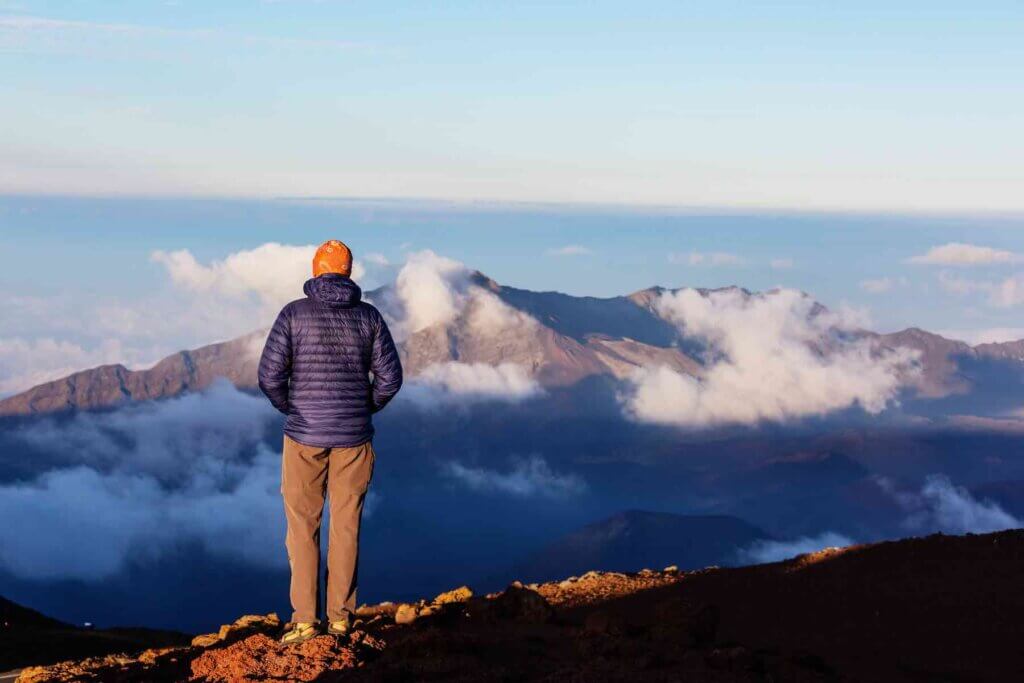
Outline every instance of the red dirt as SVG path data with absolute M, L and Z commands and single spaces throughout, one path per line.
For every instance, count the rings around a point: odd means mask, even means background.
M 515 586 L 492 596 L 459 597 L 404 607 L 384 605 L 362 610 L 364 622 L 350 638 L 319 637 L 297 646 L 281 646 L 275 639 L 281 628 L 275 618 L 251 617 L 197 642 L 207 645 L 148 653 L 140 658 L 106 658 L 26 671 L 21 681 L 268 681 L 395 681 L 418 680 L 493 681 L 937 681 L 1024 681 L 1024 592 L 1019 589 L 1024 572 L 1024 530 L 980 536 L 936 536 L 814 554 L 772 565 L 693 572 L 589 573 L 575 581 L 530 587 Z M 403 620 L 420 613 L 411 624 L 395 624 L 396 610 Z

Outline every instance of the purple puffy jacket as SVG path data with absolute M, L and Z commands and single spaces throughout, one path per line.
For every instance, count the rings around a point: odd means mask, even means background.
M 349 277 L 328 273 L 307 281 L 304 286 L 305 298 L 288 303 L 279 314 L 268 336 L 260 361 L 258 373 L 260 388 L 276 408 L 287 416 L 284 431 L 291 438 L 306 445 L 322 447 L 345 447 L 358 445 L 371 440 L 374 432 L 371 415 L 383 408 L 400 389 L 402 382 L 402 366 L 386 322 L 375 307 L 361 300 L 361 289 Z

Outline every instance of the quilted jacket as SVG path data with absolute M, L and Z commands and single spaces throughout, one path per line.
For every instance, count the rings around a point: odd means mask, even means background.
M 374 432 L 371 415 L 380 410 L 395 396 L 402 384 L 401 363 L 387 325 L 376 307 L 361 301 L 361 289 L 350 278 L 331 273 L 308 280 L 304 286 L 305 298 L 288 303 L 280 312 L 268 336 L 260 361 L 258 375 L 260 388 L 276 408 L 287 416 L 284 432 L 301 444 L 320 447 L 345 447 L 358 445 L 371 440 Z

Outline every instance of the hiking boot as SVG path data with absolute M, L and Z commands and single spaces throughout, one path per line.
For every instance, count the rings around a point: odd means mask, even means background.
M 292 628 L 283 635 L 279 641 L 283 644 L 295 644 L 304 642 L 318 635 L 316 624 L 307 622 L 299 622 L 292 625 Z
M 327 630 L 328 634 L 339 636 L 346 635 L 350 629 L 349 619 L 345 618 L 340 620 L 330 622 Z

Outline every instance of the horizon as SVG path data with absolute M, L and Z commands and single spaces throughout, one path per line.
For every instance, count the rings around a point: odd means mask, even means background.
M 369 290 L 391 281 L 409 255 L 426 249 L 480 271 L 503 285 L 534 291 L 556 291 L 575 296 L 615 297 L 657 286 L 669 288 L 739 286 L 756 292 L 782 287 L 801 290 L 831 309 L 852 312 L 870 329 L 885 333 L 915 327 L 973 344 L 1024 338 L 1017 316 L 1024 303 L 1024 219 L 999 216 L 939 216 L 699 209 L 648 211 L 634 208 L 408 200 L 288 200 L 0 196 L 0 241 L 5 267 L 0 275 L 0 315 L 5 333 L 0 339 L 0 394 L 10 394 L 81 369 L 114 362 L 144 368 L 175 351 L 234 337 L 262 325 L 242 324 L 255 299 L 272 308 L 300 295 L 303 265 L 292 255 L 260 252 L 267 243 L 307 249 L 333 236 L 349 243 L 363 269 L 359 282 Z M 154 260 L 154 254 L 186 251 L 197 270 L 214 276 L 232 256 L 249 254 L 257 274 L 245 277 L 239 291 L 216 289 L 205 294 L 200 287 L 177 281 L 170 260 Z M 153 320 L 152 310 L 161 310 L 178 321 Z M 62 278 L 39 278 L 40 263 Z M 251 313 L 268 325 L 266 309 Z M 56 309 L 67 321 L 52 319 Z

